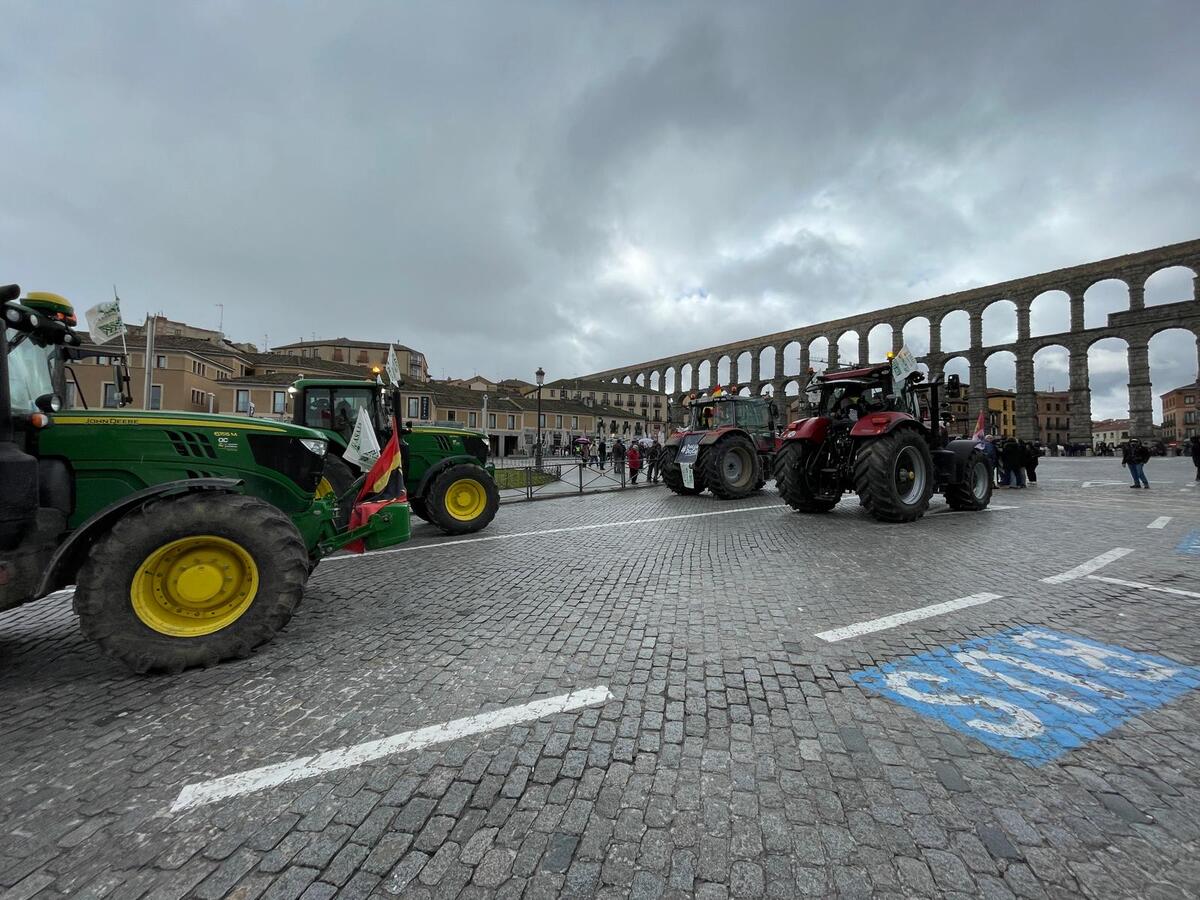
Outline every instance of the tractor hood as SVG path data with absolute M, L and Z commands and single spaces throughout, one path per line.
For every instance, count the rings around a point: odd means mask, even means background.
M 68 426 L 76 425 L 107 426 L 146 425 L 150 426 L 208 428 L 249 433 L 273 434 L 301 439 L 327 441 L 326 436 L 319 431 L 279 420 L 260 419 L 243 416 L 156 410 L 111 409 L 83 410 L 75 409 L 62 412 L 53 416 L 53 424 Z

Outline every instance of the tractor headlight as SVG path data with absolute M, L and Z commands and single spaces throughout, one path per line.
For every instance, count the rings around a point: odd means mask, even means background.
M 324 457 L 327 449 L 327 442 L 323 440 L 313 439 L 301 439 L 300 443 L 313 453 L 320 457 Z

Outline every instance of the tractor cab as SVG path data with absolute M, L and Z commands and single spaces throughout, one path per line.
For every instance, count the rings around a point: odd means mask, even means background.
M 745 397 L 723 392 L 714 396 L 704 395 L 684 402 L 687 413 L 687 422 L 684 427 L 686 431 L 706 431 L 729 427 L 738 427 L 754 433 L 769 433 L 774 431 L 775 410 L 773 402 L 767 398 Z

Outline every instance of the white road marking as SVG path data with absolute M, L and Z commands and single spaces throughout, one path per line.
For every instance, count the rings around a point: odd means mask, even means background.
M 983 512 L 987 512 L 1008 510 L 1019 509 L 1019 506 L 1000 505 L 990 505 L 984 508 Z M 947 506 L 935 508 L 925 515 L 930 516 L 954 513 L 959 511 L 954 510 Z
M 1088 575 L 1104 566 L 1125 556 L 1134 550 L 1126 548 L 1115 548 L 1065 572 L 1058 575 L 1042 578 L 1043 583 L 1057 584 L 1075 580 Z
M 833 642 L 891 628 L 903 624 L 986 603 L 1001 597 L 1002 595 L 991 593 L 982 593 L 915 609 L 818 633 L 814 636 L 828 642 Z
M 1146 527 L 1152 529 L 1163 529 L 1171 521 L 1173 517 L 1169 516 L 1159 516 Z
M 1089 575 L 1089 579 L 1133 588 L 1195 598 L 1200 600 L 1200 593 L 1175 588 L 1171 588 L 1103 576 Z
M 352 767 L 390 755 L 411 751 L 477 734 L 536 720 L 555 714 L 601 704 L 613 698 L 606 685 L 595 687 L 404 732 L 385 738 L 332 750 L 313 756 L 300 758 L 185 786 L 170 809 L 177 812 L 330 772 Z
M 778 510 L 786 508 L 786 504 L 773 504 L 728 510 L 723 510 L 603 523 L 484 536 L 410 546 L 406 546 L 358 554 L 330 557 L 322 561 L 323 565 L 336 562 L 374 557 L 387 554 L 418 551 L 479 542 L 486 542 L 536 536 L 610 528 L 722 515 Z

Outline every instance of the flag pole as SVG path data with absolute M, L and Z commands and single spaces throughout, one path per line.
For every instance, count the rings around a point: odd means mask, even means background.
M 123 321 L 123 316 L 121 316 L 122 326 L 122 330 L 121 334 L 122 340 L 123 350 L 127 360 L 129 355 L 126 340 L 126 332 Z M 120 316 L 119 303 L 119 296 L 115 284 L 113 285 L 114 293 L 114 301 L 117 307 Z

